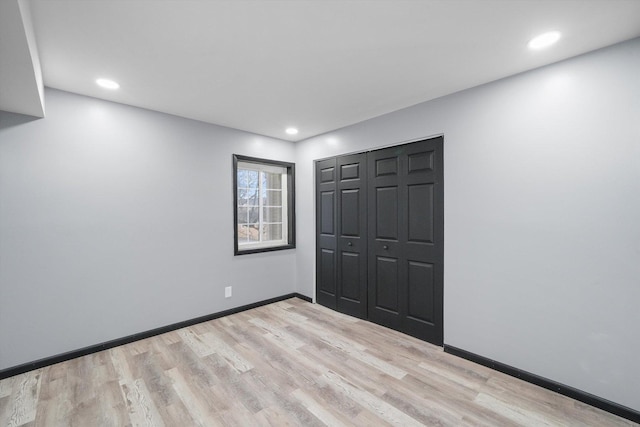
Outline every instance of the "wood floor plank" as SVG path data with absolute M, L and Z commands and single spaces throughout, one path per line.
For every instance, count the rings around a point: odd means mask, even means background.
M 72 410 L 71 393 L 71 388 L 66 376 L 61 374 L 63 364 L 57 364 L 44 369 L 41 389 L 36 416 L 36 425 L 41 426 L 58 426 L 69 425 L 70 423 L 66 421 L 71 419 L 70 415 Z
M 128 416 L 133 425 L 140 426 L 146 426 L 150 427 L 154 426 L 163 427 L 165 424 L 152 398 L 150 393 L 142 379 L 135 380 L 127 380 L 119 382 L 122 394 L 126 402 L 126 408 Z
M 262 319 L 257 317 L 252 319 L 248 322 L 263 329 L 272 336 L 283 342 L 287 347 L 298 348 L 305 344 L 302 341 L 298 340 L 285 330 L 277 326 L 272 323 L 269 323 Z
M 554 426 L 560 424 L 555 422 L 547 414 L 537 413 L 525 408 L 517 406 L 509 402 L 504 401 L 493 396 L 483 393 L 481 393 L 473 400 L 481 406 L 508 418 L 520 425 L 528 427 L 545 426 Z
M 12 377 L 1 380 L 0 381 L 0 399 L 11 395 L 13 388 L 13 381 L 14 381 L 16 377 Z
M 346 398 L 359 402 L 369 410 L 383 420 L 394 426 L 420 426 L 424 425 L 413 418 L 387 402 L 355 385 L 345 378 L 332 372 L 327 372 L 324 376 L 328 383 L 341 394 Z
M 443 352 L 441 348 L 366 321 L 341 314 L 320 306 L 292 298 L 50 366 L 0 381 L 0 426 L 30 427 L 35 426 L 239 426 L 475 426 L 632 426 L 637 424 L 547 390 Z
M 214 353 L 215 349 L 209 343 L 204 340 L 190 328 L 185 328 L 178 331 L 178 333 L 182 339 L 184 343 L 186 343 L 198 357 L 204 357 Z
M 342 416 L 316 400 L 312 395 L 307 393 L 300 389 L 296 389 L 291 395 L 296 399 L 311 413 L 326 426 L 333 426 L 337 427 L 350 425 L 350 422 L 348 418 Z
M 166 371 L 167 376 L 173 380 L 173 387 L 179 397 L 189 412 L 195 422 L 194 426 L 205 427 L 210 426 L 212 427 L 219 426 L 222 424 L 208 401 L 208 395 L 196 392 L 197 388 L 193 388 L 185 378 L 178 368 L 174 368 Z
M 11 388 L 11 393 L 4 397 L 3 410 L 4 417 L 0 415 L 0 425 L 11 427 L 23 426 L 34 421 L 36 415 L 41 383 L 42 370 L 36 370 L 13 377 L 7 381 Z
M 133 375 L 131 372 L 127 358 L 124 352 L 122 347 L 116 347 L 109 350 L 108 351 L 113 366 L 117 377 L 118 381 L 122 383 L 125 382 L 129 382 L 134 380 Z
M 241 373 L 246 372 L 252 369 L 253 365 L 249 362 L 239 353 L 233 348 L 213 333 L 208 332 L 202 336 L 204 340 L 208 342 L 210 346 L 214 349 L 214 352 L 218 354 L 227 361 L 228 364 L 234 369 Z

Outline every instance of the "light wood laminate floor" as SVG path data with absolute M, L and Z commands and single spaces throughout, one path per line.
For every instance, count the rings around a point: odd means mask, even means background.
M 400 333 L 293 298 L 40 369 L 0 381 L 0 426 L 244 426 L 387 426 L 517 426 L 628 426 L 636 424 L 576 401 L 446 353 L 442 349 Z

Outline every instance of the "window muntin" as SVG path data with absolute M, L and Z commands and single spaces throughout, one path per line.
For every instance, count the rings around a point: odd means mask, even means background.
M 268 250 L 285 249 L 295 247 L 293 237 L 293 164 L 259 159 L 255 159 L 234 155 L 234 179 L 236 195 L 235 205 L 235 254 L 258 252 Z

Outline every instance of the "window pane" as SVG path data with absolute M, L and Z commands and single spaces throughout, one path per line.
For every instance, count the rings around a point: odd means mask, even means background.
M 257 224 L 259 221 L 259 208 L 257 207 L 249 207 L 251 208 L 247 208 L 247 211 L 248 223 L 253 223 Z
M 247 170 L 247 183 L 246 187 L 249 188 L 258 188 L 259 184 L 259 172 L 257 171 L 251 170 Z
M 246 188 L 248 185 L 248 171 L 243 169 L 238 169 L 237 172 L 237 184 L 238 188 L 242 188 L 240 187 Z
M 255 207 L 238 207 L 238 224 L 255 224 L 259 223 L 259 208 Z
M 249 236 L 248 226 L 239 224 L 237 227 L 238 231 L 238 244 L 248 243 L 248 234 Z
M 239 207 L 238 210 L 238 216 L 237 220 L 238 224 L 245 224 L 249 223 L 247 213 L 248 215 L 247 208 L 245 207 Z
M 247 205 L 259 205 L 259 188 L 240 188 L 239 186 L 237 195 L 238 199 L 238 205 L 246 206 Z
M 265 206 L 282 206 L 282 191 L 278 190 L 265 190 L 263 197 L 263 202 Z
M 263 227 L 263 241 L 276 240 L 282 240 L 282 224 L 265 224 Z
M 265 171 L 263 174 L 263 187 L 267 189 L 282 189 L 282 178 L 281 174 L 270 173 Z
M 237 202 L 239 207 L 241 206 L 245 206 L 248 204 L 247 193 L 246 189 L 243 189 L 239 188 L 238 191 L 238 196 L 237 194 L 238 199 Z
M 247 243 L 253 243 L 259 241 L 259 237 L 258 224 L 251 224 L 247 225 L 238 225 L 238 244 Z
M 267 208 L 263 208 L 263 222 L 269 223 L 272 222 L 282 222 L 282 208 L 278 207 L 269 207 Z
M 250 206 L 258 206 L 259 204 L 259 193 L 258 188 L 255 188 L 247 190 L 246 194 L 247 200 L 247 205 Z

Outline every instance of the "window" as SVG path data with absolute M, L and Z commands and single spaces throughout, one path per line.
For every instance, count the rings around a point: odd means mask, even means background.
M 290 163 L 233 155 L 235 204 L 234 208 L 235 230 L 235 255 L 294 248 L 295 244 L 294 183 L 294 164 Z

